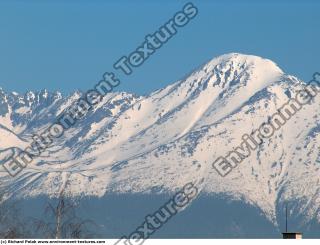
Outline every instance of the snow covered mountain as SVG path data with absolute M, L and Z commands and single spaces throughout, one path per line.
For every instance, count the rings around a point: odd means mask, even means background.
M 301 216 L 301 223 L 307 223 L 315 217 L 320 223 L 320 174 L 320 156 L 319 152 L 320 132 L 320 96 L 316 97 L 313 102 L 305 106 L 271 138 L 260 145 L 259 149 L 224 178 L 217 174 L 212 165 L 216 158 L 224 155 L 240 144 L 242 135 L 253 131 L 274 114 L 295 92 L 304 82 L 285 73 L 274 62 L 259 57 L 232 53 L 215 58 L 186 77 L 145 97 L 126 93 L 110 93 L 84 119 L 80 121 L 51 147 L 35 160 L 15 178 L 10 177 L 1 167 L 0 178 L 1 185 L 12 195 L 20 197 L 33 197 L 44 194 L 54 196 L 64 187 L 74 195 L 96 196 L 101 197 L 110 193 L 171 193 L 192 180 L 202 192 L 209 195 L 222 194 L 233 200 L 239 200 L 260 208 L 266 217 L 275 224 L 277 223 L 277 210 L 284 202 L 294 203 L 294 210 L 297 216 Z M 82 95 L 79 91 L 69 96 L 63 97 L 59 92 L 51 93 L 45 90 L 38 92 L 29 92 L 24 95 L 7 93 L 0 88 L 0 161 L 8 156 L 8 151 L 27 146 L 33 134 L 44 131 L 66 107 Z

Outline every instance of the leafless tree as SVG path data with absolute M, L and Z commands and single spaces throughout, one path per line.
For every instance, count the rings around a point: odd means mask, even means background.
M 95 226 L 94 222 L 88 219 L 82 219 L 76 215 L 76 211 L 78 207 L 77 203 L 74 199 L 69 196 L 65 194 L 65 187 L 59 194 L 58 200 L 52 200 L 47 203 L 45 208 L 45 212 L 46 220 L 35 219 L 34 223 L 36 232 L 41 235 L 45 238 L 59 239 L 76 238 L 91 238 L 95 235 L 89 230 Z

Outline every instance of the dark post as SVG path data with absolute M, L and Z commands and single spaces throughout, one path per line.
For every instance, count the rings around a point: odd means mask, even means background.
M 287 227 L 288 228 L 287 215 L 287 203 L 286 206 L 286 223 L 285 221 L 286 225 L 286 234 L 288 231 Z

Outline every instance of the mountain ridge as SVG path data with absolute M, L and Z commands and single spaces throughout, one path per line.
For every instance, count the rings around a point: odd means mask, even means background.
M 305 106 L 301 111 L 269 140 L 261 145 L 259 149 L 229 175 L 224 178 L 218 175 L 212 167 L 212 163 L 219 156 L 224 155 L 239 143 L 243 134 L 249 133 L 260 125 L 289 99 L 299 87 L 303 88 L 303 81 L 286 74 L 272 61 L 255 56 L 232 53 L 215 58 L 191 73 L 188 77 L 153 92 L 147 96 L 139 96 L 125 92 L 110 93 L 91 111 L 87 117 L 79 122 L 51 147 L 15 178 L 8 177 L 5 171 L 0 172 L 0 179 L 13 195 L 26 198 L 41 195 L 55 196 L 66 183 L 68 191 L 73 195 L 91 195 L 102 196 L 111 192 L 149 193 L 155 189 L 160 192 L 172 192 L 192 180 L 203 193 L 228 195 L 231 199 L 242 200 L 260 208 L 269 220 L 276 223 L 277 207 L 287 201 L 298 199 L 297 206 L 298 213 L 306 213 L 303 222 L 309 222 L 318 213 L 320 201 L 319 177 L 319 157 L 317 142 L 320 138 L 319 105 L 319 98 L 315 98 L 313 103 Z M 81 91 L 66 97 L 47 92 L 24 95 L 11 94 L 10 99 L 7 93 L 0 89 L 0 120 L 1 130 L 6 128 L 24 141 L 29 142 L 32 134 L 44 131 L 67 106 L 81 96 Z M 8 144 L 0 143 L 0 151 L 19 146 L 14 140 Z M 301 180 L 300 176 L 304 176 L 306 180 Z

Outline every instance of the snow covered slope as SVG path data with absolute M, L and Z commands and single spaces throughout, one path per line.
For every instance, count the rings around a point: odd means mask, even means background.
M 259 57 L 232 53 L 215 58 L 185 78 L 176 82 L 145 97 L 124 93 L 112 93 L 107 95 L 86 118 L 79 122 L 60 139 L 16 177 L 11 179 L 1 168 L 0 179 L 2 184 L 10 193 L 22 197 L 29 197 L 44 194 L 54 197 L 64 185 L 74 195 L 91 195 L 102 196 L 111 192 L 149 193 L 154 192 L 172 192 L 193 180 L 203 193 L 228 195 L 231 199 L 240 199 L 260 208 L 269 220 L 276 222 L 277 208 L 281 203 L 294 201 L 297 213 L 304 213 L 304 222 L 308 222 L 318 214 L 320 204 L 319 166 L 320 115 L 319 96 L 301 110 L 270 139 L 266 141 L 247 159 L 224 178 L 218 175 L 211 165 L 217 157 L 224 156 L 241 142 L 241 136 L 256 129 L 286 103 L 303 82 L 292 76 L 285 74 L 274 62 Z M 27 142 L 31 142 L 31 135 L 45 130 L 64 109 L 82 94 L 78 91 L 66 98 L 59 93 L 50 93 L 45 90 L 38 92 L 29 92 L 24 95 L 13 93 L 7 93 L 0 89 L 0 152 L 14 146 L 21 147 Z

